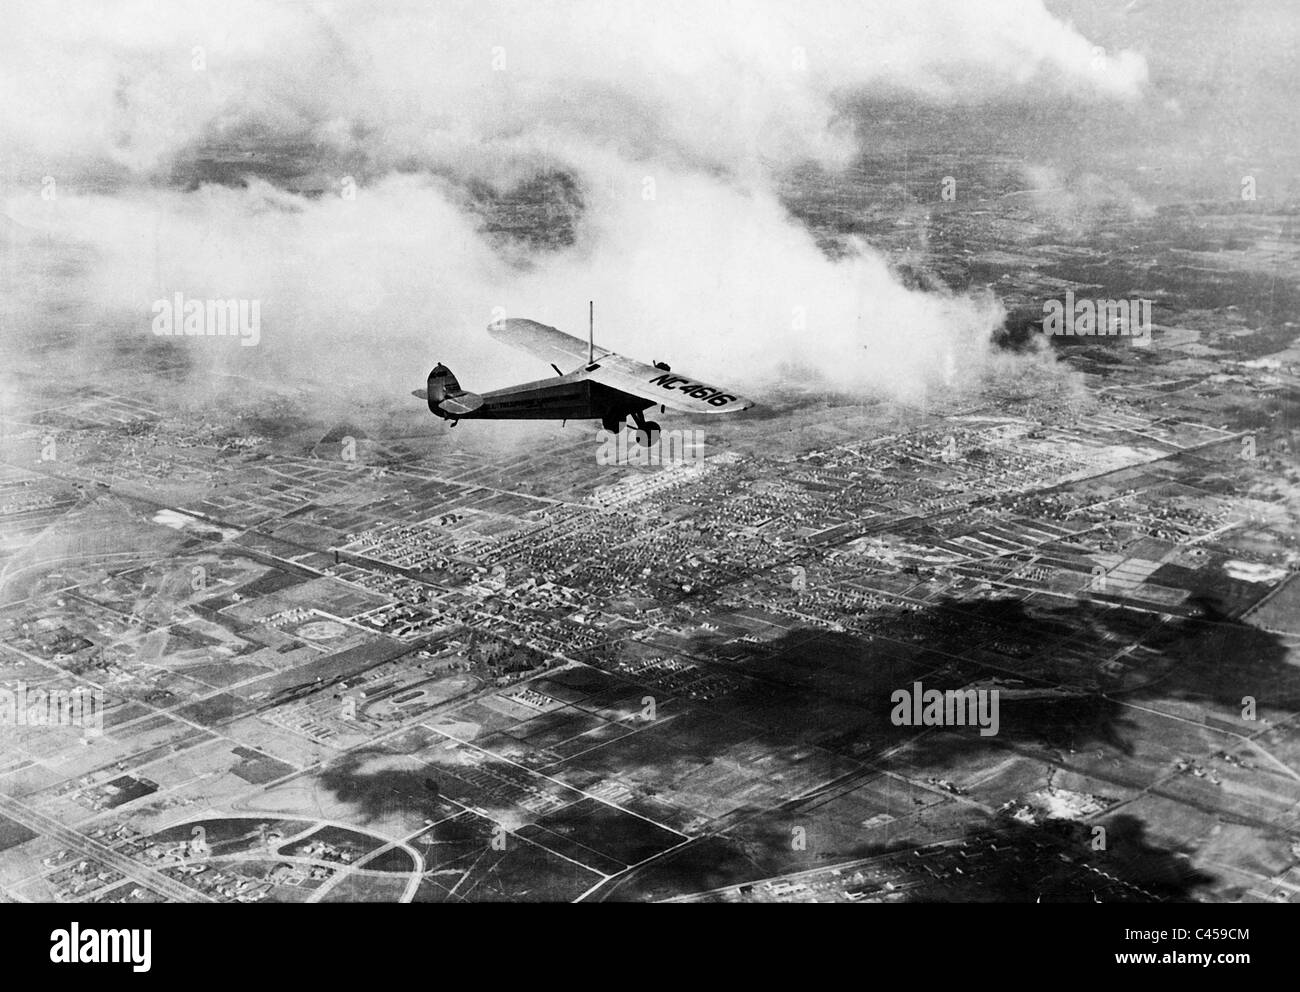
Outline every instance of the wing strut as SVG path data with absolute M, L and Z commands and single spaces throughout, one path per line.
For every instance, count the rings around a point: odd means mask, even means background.
M 589 351 L 588 364 L 594 363 L 594 301 L 589 301 Z

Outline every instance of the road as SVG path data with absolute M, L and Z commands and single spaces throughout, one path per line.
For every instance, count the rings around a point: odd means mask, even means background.
M 112 867 L 130 879 L 178 902 L 216 902 L 212 898 L 201 892 L 184 885 L 87 836 L 76 831 L 8 796 L 0 795 L 0 813 L 31 830 L 59 841 L 67 847 Z

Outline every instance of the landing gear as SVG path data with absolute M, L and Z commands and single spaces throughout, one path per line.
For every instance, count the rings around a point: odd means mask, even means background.
M 636 428 L 637 441 L 640 446 L 648 448 L 656 446 L 659 441 L 661 428 L 657 422 L 647 421 L 639 410 L 632 415 Z
M 636 432 L 638 444 L 647 448 L 656 446 L 659 442 L 660 436 L 660 425 L 656 422 L 650 421 L 646 421 L 643 428 L 639 428 Z

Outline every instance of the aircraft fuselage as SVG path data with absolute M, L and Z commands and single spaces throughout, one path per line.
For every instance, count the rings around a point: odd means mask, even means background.
M 446 419 L 620 419 L 653 406 L 651 402 L 634 397 L 575 374 L 570 374 L 531 382 L 481 394 L 484 403 L 476 409 L 460 416 L 453 416 L 434 408 L 433 413 Z

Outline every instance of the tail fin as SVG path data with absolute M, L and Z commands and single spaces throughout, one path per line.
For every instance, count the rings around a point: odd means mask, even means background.
M 482 405 L 484 399 L 476 394 L 463 390 L 451 370 L 439 362 L 428 375 L 426 397 L 430 411 L 441 417 L 458 417 L 472 412 Z
M 449 396 L 455 396 L 462 392 L 461 388 L 454 374 L 444 365 L 439 363 L 430 371 L 427 381 L 427 402 L 431 411 L 437 413 L 439 404 Z

